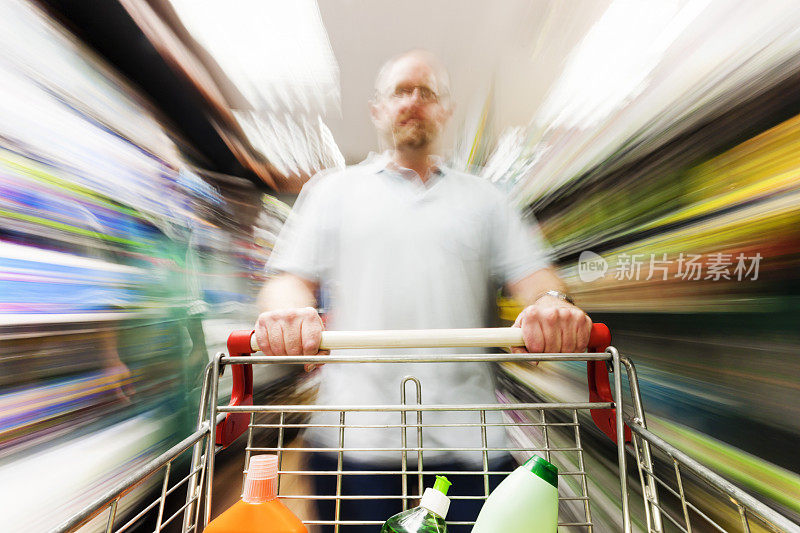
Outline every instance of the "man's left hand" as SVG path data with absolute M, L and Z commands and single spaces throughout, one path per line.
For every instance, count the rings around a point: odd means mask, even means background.
M 579 308 L 565 301 L 555 297 L 545 295 L 523 310 L 516 319 L 514 326 L 522 328 L 525 347 L 518 347 L 511 349 L 515 353 L 579 353 L 584 351 L 588 344 L 592 323 L 591 319 Z

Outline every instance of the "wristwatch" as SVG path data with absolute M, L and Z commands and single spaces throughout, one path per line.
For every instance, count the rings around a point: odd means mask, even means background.
M 545 296 L 549 296 L 563 300 L 572 305 L 576 305 L 575 304 L 571 297 L 567 294 L 563 292 L 555 290 L 549 290 L 542 293 L 537 297 L 535 301 L 537 301 L 541 298 Z

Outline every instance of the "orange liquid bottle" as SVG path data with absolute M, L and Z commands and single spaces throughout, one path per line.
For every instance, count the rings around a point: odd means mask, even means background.
M 307 529 L 298 517 L 293 514 L 277 497 L 277 478 L 278 472 L 277 455 L 257 455 L 251 457 L 246 478 L 242 499 L 229 508 L 208 524 L 204 533 L 307 533 Z

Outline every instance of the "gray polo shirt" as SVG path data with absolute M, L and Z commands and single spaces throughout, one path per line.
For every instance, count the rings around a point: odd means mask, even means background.
M 392 167 L 384 154 L 342 171 L 319 174 L 306 184 L 277 241 L 268 267 L 319 282 L 329 309 L 327 327 L 332 330 L 415 329 L 487 327 L 495 314 L 495 293 L 502 284 L 517 281 L 550 264 L 548 248 L 537 227 L 526 226 L 502 193 L 482 178 L 438 166 L 425 184 L 413 170 Z M 432 364 L 332 364 L 323 366 L 317 403 L 329 405 L 398 404 L 402 378 L 412 374 L 421 381 L 424 404 L 496 403 L 490 365 L 482 363 L 440 363 Z M 425 447 L 481 447 L 480 429 L 426 428 L 424 435 Z M 399 429 L 347 429 L 344 442 L 349 447 L 395 448 L 400 446 Z M 347 424 L 399 424 L 398 413 L 347 413 Z M 478 422 L 476 413 L 425 413 L 424 423 Z M 312 429 L 306 437 L 323 446 L 338 446 L 338 430 Z M 480 463 L 481 453 L 425 452 L 425 460 L 458 457 L 470 463 Z M 359 460 L 398 460 L 399 452 L 355 453 L 348 458 Z M 489 446 L 503 446 L 507 442 L 502 428 L 489 428 Z M 315 421 L 338 424 L 338 415 L 316 417 Z M 476 353 L 476 349 L 444 349 L 443 353 Z M 410 442 L 416 442 L 416 432 L 409 431 Z

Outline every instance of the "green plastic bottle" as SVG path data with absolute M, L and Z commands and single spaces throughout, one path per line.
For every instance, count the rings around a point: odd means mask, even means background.
M 445 476 L 436 476 L 434 487 L 426 489 L 420 501 L 419 506 L 394 515 L 385 522 L 381 529 L 381 533 L 446 533 L 447 529 L 445 519 L 450 502 L 446 495 L 451 484 Z

